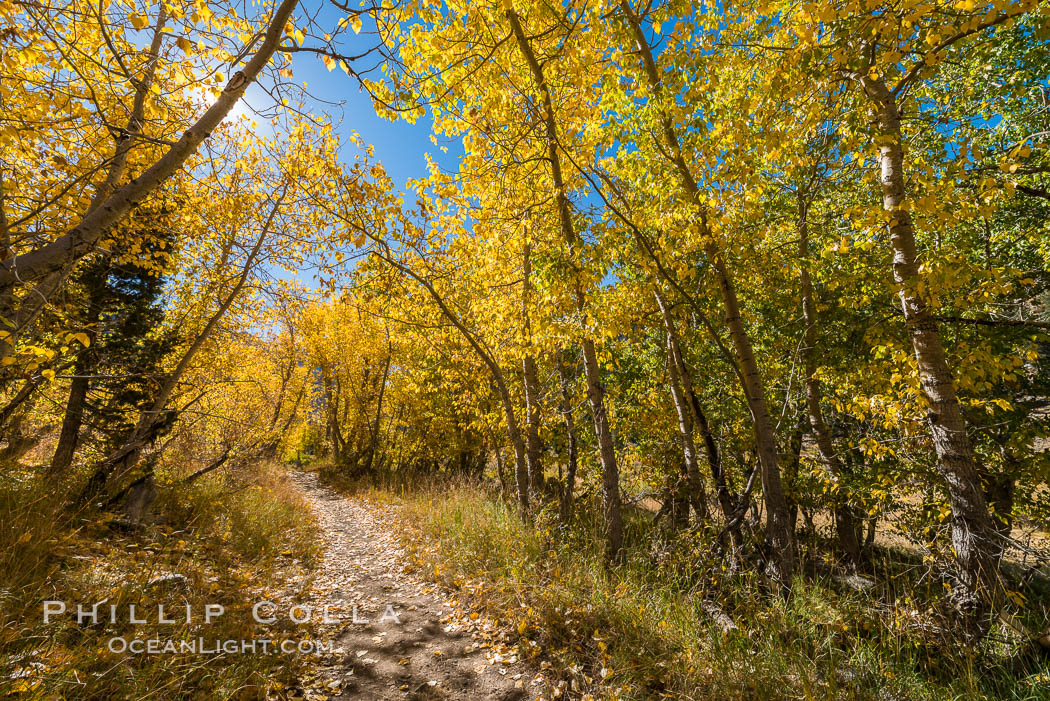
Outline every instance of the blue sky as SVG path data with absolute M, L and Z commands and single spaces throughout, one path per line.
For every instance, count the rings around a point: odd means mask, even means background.
M 358 81 L 337 68 L 331 71 L 326 68 L 318 54 L 293 53 L 293 83 L 307 86 L 306 109 L 319 116 L 328 111 L 342 137 L 356 130 L 365 143 L 373 144 L 376 160 L 381 162 L 397 186 L 402 187 L 407 179 L 424 177 L 427 173 L 425 154 L 429 154 L 445 168 L 454 169 L 461 150 L 458 143 L 449 146 L 449 154 L 442 153 L 439 146 L 430 141 L 431 120 L 428 115 L 411 124 L 402 120 L 391 122 L 376 115 L 370 98 L 359 86 Z M 345 14 L 327 0 L 303 0 L 295 16 L 297 26 L 307 24 L 307 15 L 313 20 L 304 45 L 310 47 L 321 47 L 324 43 L 318 36 L 333 30 Z M 342 45 L 335 48 L 348 55 L 361 53 L 378 41 L 373 20 L 363 15 L 363 27 L 359 36 L 346 29 L 340 37 Z M 241 104 L 235 107 L 230 118 L 235 119 L 259 111 L 270 111 L 274 106 L 273 99 L 259 86 L 250 86 Z M 124 30 L 131 39 L 145 49 L 151 37 L 150 29 L 136 30 L 128 26 Z M 361 69 L 374 67 L 377 61 L 370 57 L 354 66 Z M 367 76 L 378 81 L 382 74 L 376 69 Z M 214 66 L 230 74 L 235 70 L 228 66 Z M 266 119 L 259 119 L 260 129 L 266 129 Z
M 307 103 L 308 108 L 318 113 L 328 110 L 341 136 L 355 130 L 365 143 L 373 144 L 376 159 L 381 162 L 397 186 L 402 187 L 407 179 L 424 177 L 427 173 L 425 155 L 429 154 L 445 168 L 455 168 L 457 158 L 451 154 L 461 152 L 458 147 L 450 147 L 447 155 L 430 140 L 432 121 L 428 115 L 411 124 L 403 120 L 391 122 L 376 115 L 370 98 L 353 77 L 346 75 L 339 67 L 329 72 L 318 55 L 307 53 L 293 54 L 294 81 L 300 85 L 306 82 L 307 92 L 317 100 Z M 377 41 L 374 22 L 364 16 L 363 28 L 358 36 L 346 30 L 339 50 L 348 54 L 359 53 Z M 332 30 L 344 14 L 325 1 L 316 18 L 318 31 Z M 375 66 L 375 60 L 370 57 L 359 63 L 358 68 Z M 308 36 L 304 46 L 319 46 L 322 42 Z M 377 69 L 367 76 L 377 80 L 383 75 Z M 338 102 L 340 106 L 325 105 Z
M 335 130 L 345 144 L 347 135 L 355 131 L 365 144 L 372 144 L 374 151 L 373 160 L 381 163 L 397 188 L 403 191 L 407 180 L 427 176 L 427 153 L 445 169 L 454 170 L 462 150 L 460 142 L 435 144 L 431 140 L 432 121 L 428 113 L 413 124 L 403 120 L 392 122 L 376 114 L 370 97 L 354 77 L 348 75 L 338 68 L 329 71 L 318 54 L 303 52 L 292 54 L 293 79 L 288 82 L 305 87 L 305 109 L 321 118 L 326 112 L 334 124 Z M 360 53 L 376 42 L 373 22 L 364 17 L 364 26 L 359 36 L 347 30 L 340 38 L 343 42 L 336 50 L 348 55 Z M 274 107 L 273 98 L 258 86 L 251 86 L 245 96 L 244 103 L 235 108 L 235 115 L 251 115 L 256 109 L 266 112 Z M 304 6 L 308 12 L 318 12 L 312 34 L 322 34 L 335 28 L 343 14 L 326 1 L 320 8 Z M 294 278 L 309 288 L 318 289 L 312 268 L 293 273 L 274 268 L 269 272 L 277 278 Z M 349 161 L 358 148 L 346 143 L 341 153 Z M 324 42 L 308 35 L 303 46 L 320 47 Z M 375 65 L 375 61 L 370 58 L 353 66 L 361 70 Z M 384 75 L 375 69 L 367 77 L 377 80 Z M 267 129 L 268 119 L 257 119 L 261 129 Z M 447 153 L 441 151 L 441 144 L 449 147 Z

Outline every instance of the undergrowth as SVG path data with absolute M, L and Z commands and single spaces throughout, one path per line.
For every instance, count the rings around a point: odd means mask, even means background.
M 70 514 L 50 484 L 29 472 L 9 472 L 0 479 L 0 697 L 13 694 L 22 698 L 157 699 L 264 698 L 268 687 L 288 685 L 302 661 L 296 655 L 217 652 L 202 654 L 133 654 L 113 640 L 204 641 L 204 649 L 215 650 L 216 641 L 295 638 L 287 622 L 265 629 L 252 621 L 250 608 L 279 578 L 281 568 L 296 563 L 308 565 L 315 556 L 316 528 L 298 494 L 284 484 L 277 466 L 255 464 L 234 474 L 212 474 L 192 484 L 164 484 L 150 524 L 130 529 L 109 513 L 83 518 Z M 44 623 L 44 601 L 64 602 L 67 610 Z M 98 621 L 77 621 L 77 604 L 88 610 L 100 601 Z M 205 623 L 205 605 L 222 605 L 226 612 Z M 159 605 L 176 624 L 159 623 Z M 147 622 L 133 625 L 129 605 L 135 605 L 135 618 Z M 111 622 L 110 606 L 116 606 L 116 623 Z M 190 622 L 186 622 L 186 605 L 191 606 Z
M 470 591 L 475 603 L 519 633 L 524 651 L 543 652 L 571 681 L 577 697 L 708 699 L 967 699 L 1050 699 L 1050 671 L 1044 662 L 1018 671 L 1007 659 L 984 653 L 971 656 L 933 640 L 912 624 L 917 613 L 908 599 L 889 605 L 876 589 L 857 592 L 829 577 L 812 574 L 796 580 L 790 601 L 769 594 L 754 574 L 733 574 L 712 558 L 710 544 L 704 535 L 685 533 L 670 538 L 649 526 L 651 516 L 638 514 L 628 522 L 624 564 L 607 568 L 594 531 L 599 527 L 595 505 L 582 505 L 575 524 L 565 528 L 549 513 L 539 513 L 531 527 L 519 519 L 513 506 L 474 484 L 429 486 L 374 482 L 367 487 L 375 497 L 397 502 L 414 532 L 405 534 L 404 542 L 419 569 L 429 578 Z M 725 613 L 739 629 L 724 631 L 713 622 L 712 611 Z

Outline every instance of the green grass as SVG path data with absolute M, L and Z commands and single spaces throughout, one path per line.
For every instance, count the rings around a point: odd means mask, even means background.
M 1045 667 L 1010 673 L 1005 660 L 986 654 L 971 659 L 936 641 L 908 632 L 909 606 L 894 607 L 818 578 L 797 579 L 790 602 L 768 594 L 756 576 L 724 572 L 704 535 L 684 534 L 670 540 L 651 530 L 640 514 L 628 521 L 626 563 L 610 570 L 603 561 L 593 511 L 585 509 L 573 528 L 562 528 L 550 514 L 539 514 L 533 527 L 523 524 L 511 506 L 473 485 L 373 489 L 373 495 L 399 503 L 409 523 L 419 531 L 404 538 L 418 567 L 431 578 L 453 587 L 469 583 L 478 596 L 475 603 L 519 632 L 525 653 L 544 653 L 584 691 L 609 698 L 744 699 L 1050 699 L 1050 671 Z M 740 626 L 738 631 L 722 633 L 702 606 L 704 599 L 715 602 Z
M 106 516 L 89 520 L 75 518 L 62 509 L 50 485 L 29 473 L 9 472 L 0 480 L 0 697 L 13 693 L 21 698 L 174 699 L 264 698 L 267 689 L 291 685 L 302 660 L 286 655 L 115 654 L 107 646 L 113 637 L 171 640 L 235 640 L 272 637 L 295 637 L 295 631 L 277 628 L 265 630 L 251 620 L 250 606 L 277 581 L 278 568 L 295 560 L 309 565 L 315 553 L 316 530 L 297 494 L 282 484 L 276 466 L 253 466 L 250 472 L 234 476 L 213 474 L 191 485 L 161 487 L 157 523 L 130 531 L 116 527 Z M 75 603 L 90 604 L 104 600 L 103 617 L 111 604 L 118 605 L 118 622 L 76 623 Z M 158 624 L 156 615 L 158 603 L 183 615 L 186 603 L 193 607 L 192 623 Z M 58 600 L 70 603 L 70 612 L 43 624 L 44 600 Z M 222 604 L 227 613 L 204 626 L 202 619 L 205 604 Z M 185 583 L 149 584 L 157 577 L 176 573 L 185 576 Z M 146 625 L 131 625 L 128 620 L 129 603 L 149 621 Z

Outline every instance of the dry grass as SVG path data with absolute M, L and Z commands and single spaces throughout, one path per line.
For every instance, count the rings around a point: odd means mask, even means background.
M 159 699 L 264 698 L 268 686 L 290 682 L 299 660 L 283 655 L 206 654 L 116 654 L 107 647 L 112 637 L 171 640 L 238 640 L 281 635 L 281 631 L 263 630 L 251 621 L 249 607 L 277 577 L 281 563 L 295 559 L 308 562 L 314 555 L 315 528 L 295 493 L 284 484 L 277 467 L 264 466 L 242 476 L 214 474 L 191 485 L 164 489 L 156 509 L 160 522 L 130 532 L 117 527 L 106 517 L 87 520 L 73 518 L 60 507 L 46 484 L 28 473 L 8 473 L 0 484 L 0 697 L 12 692 L 26 698 Z M 76 623 L 76 603 L 104 602 L 99 623 Z M 188 604 L 193 612 L 191 623 L 159 624 L 157 618 L 158 604 L 182 617 Z M 70 612 L 43 624 L 44 600 L 68 601 Z M 227 612 L 205 626 L 203 616 L 205 604 L 222 604 Z M 133 626 L 129 621 L 129 603 L 149 622 Z M 182 575 L 185 580 L 150 584 L 171 573 Z M 108 622 L 108 606 L 117 605 L 118 623 Z
M 1050 669 L 1045 665 L 1012 672 L 1008 660 L 989 651 L 973 656 L 953 654 L 944 641 L 914 632 L 922 604 L 903 599 L 896 606 L 817 577 L 796 581 L 794 597 L 788 602 L 769 596 L 759 580 L 750 574 L 732 575 L 710 556 L 710 544 L 704 535 L 684 534 L 670 540 L 651 530 L 641 517 L 628 523 L 626 564 L 609 570 L 598 547 L 597 522 L 586 508 L 573 528 L 563 528 L 548 514 L 539 514 L 534 527 L 525 526 L 509 505 L 474 485 L 372 489 L 376 496 L 398 502 L 419 532 L 405 538 L 419 567 L 434 579 L 472 591 L 484 608 L 520 632 L 525 653 L 543 650 L 582 693 L 612 698 L 739 699 L 1050 699 Z M 714 602 L 739 624 L 740 630 L 723 633 L 713 623 L 703 601 Z

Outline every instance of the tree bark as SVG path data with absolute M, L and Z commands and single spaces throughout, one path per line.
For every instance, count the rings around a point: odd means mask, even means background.
M 168 7 L 160 3 L 151 41 L 146 57 L 145 69 L 141 78 L 129 76 L 134 87 L 130 115 L 125 128 L 121 130 L 104 179 L 96 191 L 88 207 L 89 214 L 98 208 L 115 189 L 125 172 L 135 138 L 141 135 L 144 122 L 145 104 L 154 80 L 168 17 Z M 42 292 L 50 287 L 52 292 L 59 288 L 72 268 L 73 260 L 69 260 L 48 275 L 48 279 L 37 285 L 32 293 L 26 296 L 18 307 L 15 335 L 46 307 L 51 294 Z M 0 308 L 15 307 L 16 303 L 12 296 L 13 288 L 0 283 Z M 66 433 L 66 421 L 62 428 L 65 441 L 59 440 L 59 448 L 64 451 L 75 450 L 76 436 L 70 438 Z M 57 454 L 59 471 L 64 470 L 72 459 L 71 452 L 67 459 L 64 453 Z M 0 356 L 7 356 L 13 349 L 6 340 L 0 343 Z M 3 257 L 13 256 L 13 251 L 9 245 L 5 245 Z M 5 220 L 5 242 L 9 239 Z M 54 459 L 50 472 L 55 473 Z M 71 400 L 76 397 L 71 390 Z M 4 264 L 0 263 L 0 275 Z M 67 461 L 64 467 L 61 461 Z
M 321 363 L 321 377 L 327 415 L 326 428 L 326 436 L 332 447 L 332 457 L 334 465 L 340 465 L 342 461 L 341 435 L 338 426 L 338 407 L 339 399 L 334 384 L 330 367 L 327 363 Z
M 506 497 L 508 493 L 508 488 L 505 474 L 504 463 L 502 457 L 502 446 L 497 446 L 495 450 L 495 455 L 497 471 L 497 475 L 499 482 L 501 496 Z
M 374 462 L 374 458 L 379 448 L 379 440 L 384 397 L 392 359 L 392 350 L 389 337 L 389 333 L 387 330 L 387 352 L 384 361 L 384 367 L 380 383 L 374 422 L 370 422 L 370 443 L 368 447 L 364 469 L 366 473 L 371 472 Z
M 64 473 L 72 463 L 79 440 L 90 381 L 88 377 L 91 367 L 87 360 L 90 353 L 89 349 L 83 349 L 74 367 L 74 376 L 71 383 L 61 429 L 54 454 L 47 473 L 52 476 Z
M 224 451 L 218 458 L 208 465 L 187 476 L 181 480 L 181 484 L 189 484 L 194 482 L 209 473 L 217 469 L 228 461 L 231 448 L 227 446 Z
M 618 469 L 612 436 L 604 401 L 604 387 L 600 380 L 599 370 L 594 343 L 589 339 L 585 338 L 581 341 L 588 397 L 599 447 L 602 470 L 602 499 L 607 557 L 612 561 L 620 557 L 623 542 L 621 506 L 619 487 Z
M 742 320 L 734 284 L 719 251 L 712 250 L 713 262 L 722 296 L 727 323 L 744 380 L 744 391 L 752 418 L 764 501 L 766 506 L 766 544 L 771 556 L 767 564 L 770 577 L 780 584 L 785 594 L 789 593 L 795 564 L 794 537 L 791 527 L 789 510 L 781 480 L 774 426 L 768 408 L 764 386 L 750 340 Z
M 274 406 L 268 430 L 271 435 L 260 453 L 268 457 L 273 457 L 276 453 L 277 448 L 291 420 L 293 420 L 306 385 L 305 380 L 290 413 L 291 417 L 277 437 L 272 435 L 277 428 L 284 405 L 285 398 L 296 369 L 299 364 L 296 355 L 296 334 L 294 324 L 290 318 L 286 318 L 285 322 L 287 326 L 289 339 L 288 344 L 290 351 L 287 366 L 282 361 L 280 375 L 280 384 Z
M 145 106 L 155 75 L 164 36 L 165 25 L 168 18 L 168 9 L 164 4 L 160 3 L 145 67 L 145 72 L 141 78 L 131 78 L 135 88 L 130 116 L 125 128 L 120 134 L 104 180 L 96 192 L 89 207 L 89 212 L 98 208 L 113 193 L 124 174 L 136 137 L 141 135 L 144 122 Z
M 0 408 L 0 436 L 6 436 L 8 427 L 8 422 L 22 404 L 26 402 L 40 387 L 43 381 L 42 377 L 36 376 L 25 381 L 20 389 L 8 403 L 2 408 Z
M 0 452 L 0 464 L 9 465 L 16 462 L 39 442 L 39 437 L 26 435 L 22 429 L 23 422 L 27 415 L 31 412 L 38 397 L 33 397 L 23 402 L 23 410 L 15 414 L 4 426 L 4 437 L 7 441 L 7 445 Z
M 86 296 L 87 315 L 85 320 L 90 345 L 78 354 L 74 367 L 74 376 L 71 383 L 62 425 L 55 452 L 47 472 L 50 477 L 64 474 L 71 465 L 81 438 L 80 434 L 84 417 L 86 400 L 90 387 L 89 375 L 97 360 L 96 353 L 90 346 L 98 344 L 98 332 L 96 328 L 103 310 L 109 258 L 108 255 L 97 263 L 101 267 L 83 276 Z M 162 7 L 158 27 L 158 34 L 166 11 Z
M 786 463 L 784 469 L 784 474 L 789 485 L 796 483 L 798 478 L 804 434 L 808 421 L 801 419 L 795 429 L 789 437 Z M 796 532 L 798 514 L 801 506 L 794 494 L 788 491 L 785 496 L 788 506 L 789 524 L 792 534 Z
M 856 78 L 876 110 L 878 119 L 882 201 L 889 218 L 890 245 L 893 255 L 892 270 L 907 328 L 917 363 L 921 389 L 928 405 L 928 421 L 937 458 L 938 471 L 946 483 L 951 507 L 951 539 L 956 558 L 958 585 L 954 593 L 961 607 L 969 613 L 978 635 L 984 635 L 990 622 L 989 613 L 1001 599 L 1003 591 L 999 576 L 999 562 L 1003 547 L 982 491 L 977 460 L 970 441 L 937 323 L 920 289 L 922 280 L 917 259 L 915 236 L 909 210 L 905 208 L 906 196 L 900 115 L 896 96 L 890 93 L 882 79 L 865 74 Z
M 979 473 L 984 489 L 986 500 L 990 508 L 992 519 L 997 532 L 1003 542 L 1010 537 L 1013 525 L 1016 480 L 1016 476 L 1021 474 L 1022 466 L 1019 459 L 1007 448 L 1004 446 L 999 449 L 1002 456 L 1002 465 L 999 471 L 993 472 L 986 468 L 982 469 Z

